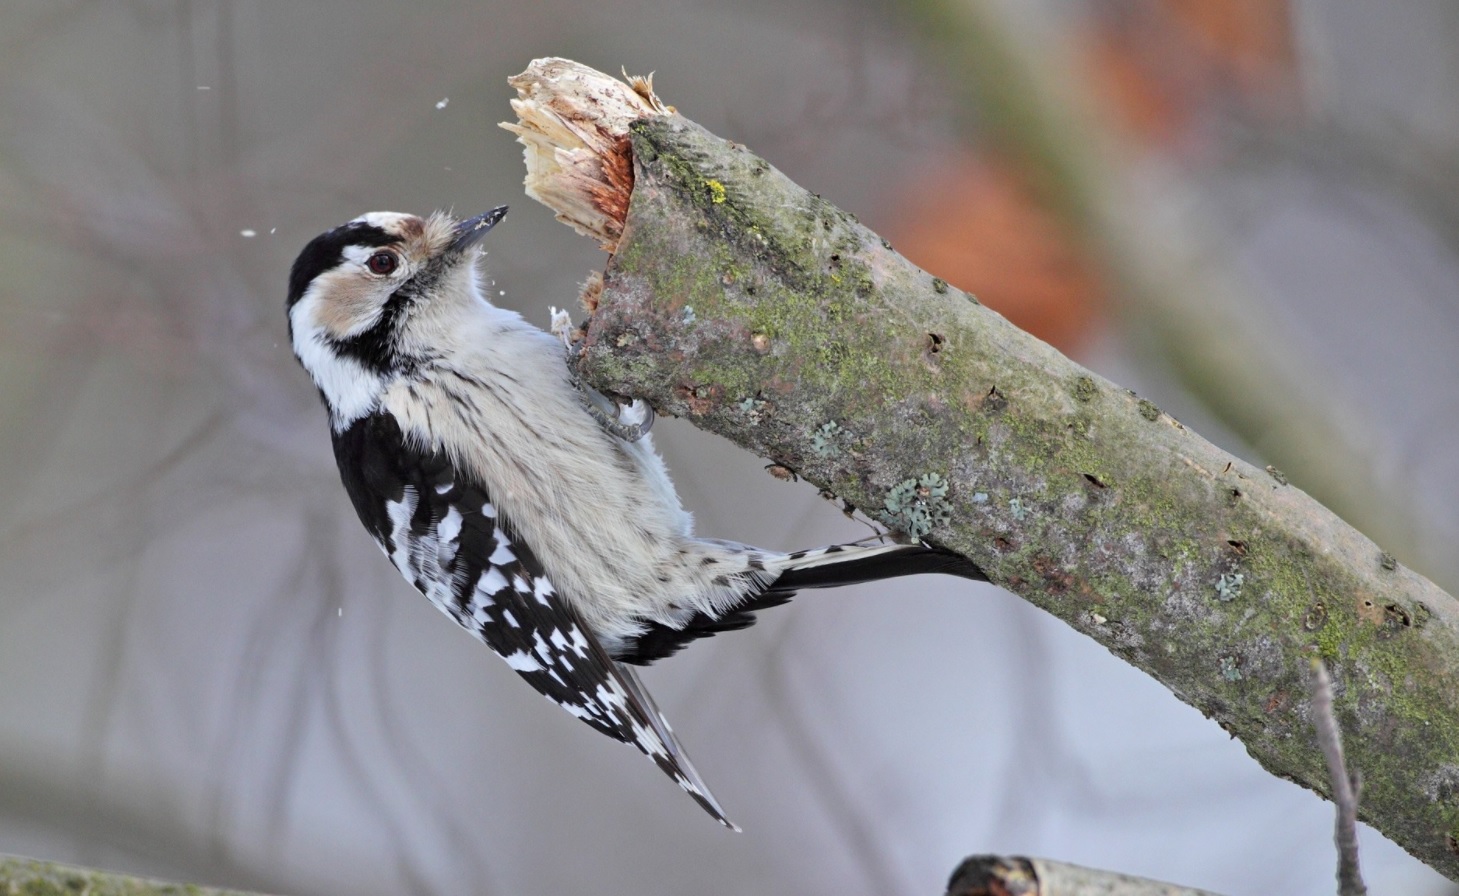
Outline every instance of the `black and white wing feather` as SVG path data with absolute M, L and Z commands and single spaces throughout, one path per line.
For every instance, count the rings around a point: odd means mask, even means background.
M 344 483 L 360 517 L 397 569 L 440 609 L 487 644 L 540 693 L 601 732 L 640 749 L 720 822 L 733 828 L 682 749 L 663 716 L 632 670 L 614 661 L 554 589 L 537 557 L 497 512 L 484 487 L 463 477 L 444 454 L 407 444 L 393 415 L 378 413 L 365 416 L 334 435 L 335 450 Z

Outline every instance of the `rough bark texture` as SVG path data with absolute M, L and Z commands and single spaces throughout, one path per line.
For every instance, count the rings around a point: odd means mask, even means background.
M 0 856 L 0 892 L 12 896 L 63 896 L 67 894 L 84 894 L 88 896 L 250 896 L 239 891 L 223 890 L 187 884 L 174 884 L 55 863 Z
M 1093 896 L 1100 893 L 1109 896 L 1215 896 L 1209 892 L 1127 875 L 1042 859 L 1013 856 L 980 855 L 966 858 L 953 873 L 946 891 L 946 896 Z
M 1258 469 L 1214 447 L 1148 402 L 1082 368 L 959 291 L 907 262 L 848 214 L 800 188 L 745 148 L 719 139 L 676 114 L 637 120 L 630 129 L 635 181 L 623 234 L 607 267 L 580 360 L 581 373 L 597 387 L 636 396 L 791 469 L 896 529 L 921 533 L 973 559 L 1000 585 L 1051 612 L 1156 678 L 1238 738 L 1267 770 L 1327 795 L 1329 778 L 1308 717 L 1307 660 L 1315 654 L 1329 664 L 1350 766 L 1364 777 L 1362 817 L 1444 874 L 1459 880 L 1459 613 L 1452 598 L 1393 559 L 1273 470 Z
M 1008 5 L 940 0 L 900 0 L 896 7 L 928 37 L 928 59 L 939 62 L 964 114 L 976 121 L 978 138 L 1017 158 L 1040 187 L 1040 197 L 1086 243 L 1096 248 L 1106 271 L 1117 280 L 1116 304 L 1145 334 L 1170 367 L 1227 427 L 1281 465 L 1289 465 L 1311 493 L 1449 588 L 1459 581 L 1459 556 L 1440 527 L 1428 527 L 1410 505 L 1424 481 L 1384 471 L 1402 437 L 1388 431 L 1392 424 L 1339 398 L 1321 372 L 1294 351 L 1291 331 L 1257 282 L 1249 282 L 1207 220 L 1213 209 L 1230 208 L 1211 194 L 1228 189 L 1226 168 L 1285 164 L 1271 146 L 1254 154 L 1251 131 L 1220 150 L 1207 149 L 1225 161 L 1214 166 L 1181 166 L 1182 176 L 1146 178 L 1130 170 L 1144 165 L 1142 153 L 1126 148 L 1091 100 L 1088 80 L 1019 26 Z M 1284 125 L 1267 137 L 1291 142 L 1296 134 Z M 1332 137 L 1310 134 L 1306 146 L 1320 146 Z M 1354 181 L 1379 175 L 1366 171 L 1347 175 Z

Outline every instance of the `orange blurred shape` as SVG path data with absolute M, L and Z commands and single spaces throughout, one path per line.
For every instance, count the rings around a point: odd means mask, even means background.
M 1077 40 L 1082 71 L 1097 103 L 1125 135 L 1150 148 L 1178 149 L 1204 115 L 1212 113 L 1285 114 L 1292 110 L 1297 88 L 1288 0 L 1222 0 L 1218 2 L 1192 2 L 1188 0 L 1126 0 L 1105 4 Z
M 1200 145 L 1202 123 L 1229 112 L 1277 116 L 1291 111 L 1297 88 L 1288 0 L 1110 0 L 1098 4 L 1085 32 L 1077 37 L 1082 73 L 1104 120 L 1146 152 L 1177 154 Z M 1106 315 L 1109 295 L 1098 264 L 1057 214 L 1048 210 L 1016 164 L 971 152 L 923 172 L 899 193 L 886 234 L 904 255 L 932 273 L 968 291 L 1024 329 L 1070 354 L 1076 354 Z
M 1097 328 L 1107 306 L 1105 287 L 1094 263 L 1085 255 L 1059 218 L 1042 207 L 1018 170 L 970 153 L 925 171 L 916 183 L 903 190 L 883 232 L 899 252 L 929 272 L 970 293 L 1015 324 L 1069 354 L 1075 354 Z
M 1258 97 L 1296 75 L 1289 0 L 1224 0 L 1214 3 L 1192 2 L 1188 0 L 1160 0 L 1159 5 L 1169 18 L 1173 29 L 1182 32 L 1187 42 L 1201 50 L 1203 59 L 1217 74 L 1228 79 L 1240 90 Z

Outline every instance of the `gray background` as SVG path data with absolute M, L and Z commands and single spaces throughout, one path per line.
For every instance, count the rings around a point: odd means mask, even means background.
M 535 56 L 564 55 L 605 70 L 655 71 L 664 98 L 878 229 L 901 182 L 949 153 L 965 119 L 935 60 L 894 7 L 813 0 L 735 4 L 666 0 L 614 3 L 54 2 L 27 0 L 0 9 L 0 770 L 0 851 L 289 893 L 935 893 L 963 854 L 999 850 L 1041 855 L 1233 892 L 1330 892 L 1334 864 L 1327 803 L 1264 772 L 1212 723 L 1097 646 L 996 588 L 933 578 L 805 596 L 744 632 L 701 643 L 645 676 L 743 835 L 724 833 L 645 760 L 553 709 L 404 585 L 360 529 L 337 482 L 318 398 L 288 352 L 282 304 L 287 265 L 309 236 L 366 210 L 514 207 L 488 245 L 499 300 L 543 323 L 602 257 L 521 194 L 520 148 L 494 124 L 509 117 L 507 79 Z M 1364 445 L 1367 462 L 1349 472 L 1381 496 L 1348 514 L 1405 520 L 1412 537 L 1384 547 L 1453 589 L 1459 519 L 1453 498 L 1459 310 L 1451 172 L 1459 123 L 1454 9 L 1440 0 L 1365 5 L 1301 0 L 1293 19 L 1314 125 L 1259 141 L 1219 173 L 1181 180 L 1199 256 L 1262 308 L 1277 357 L 1317 385 L 1310 404 Z M 809 487 L 772 481 L 760 460 L 668 419 L 655 432 L 702 532 L 791 549 L 864 535 Z M 1261 463 L 1261 432 L 1239 440 L 1174 381 L 1137 313 L 1110 323 L 1080 358 L 1232 450 Z M 1058 61 L 1068 29 L 1127 3 L 988 5 L 1038 53 Z M 1375 892 L 1447 893 L 1444 881 L 1367 829 L 1362 859 Z

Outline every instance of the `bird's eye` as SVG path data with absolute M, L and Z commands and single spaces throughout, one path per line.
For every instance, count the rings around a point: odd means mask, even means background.
M 398 265 L 398 259 L 394 253 L 382 251 L 373 254 L 367 260 L 366 265 L 372 273 L 383 276 L 394 272 Z

